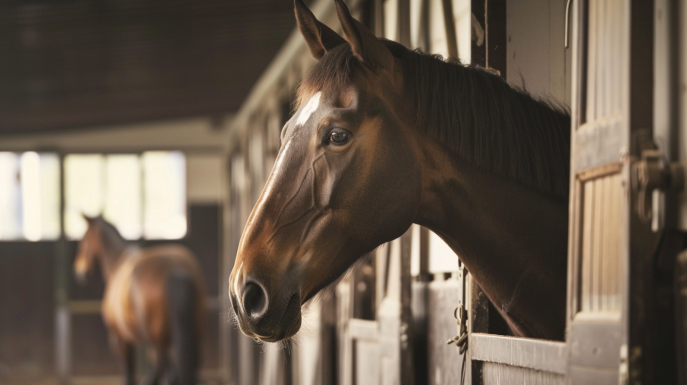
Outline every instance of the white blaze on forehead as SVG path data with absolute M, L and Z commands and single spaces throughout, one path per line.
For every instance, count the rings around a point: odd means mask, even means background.
M 300 113 L 296 123 L 298 125 L 302 125 L 306 123 L 310 117 L 318 108 L 321 96 L 321 92 L 317 92 L 316 94 L 312 96 L 306 104 L 300 111 Z

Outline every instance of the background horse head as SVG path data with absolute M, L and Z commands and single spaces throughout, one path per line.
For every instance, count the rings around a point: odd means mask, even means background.
M 298 109 L 282 130 L 280 152 L 264 189 L 246 224 L 230 280 L 232 305 L 244 334 L 267 341 L 278 341 L 294 335 L 300 327 L 300 306 L 341 276 L 360 257 L 404 233 L 413 222 L 435 231 L 455 250 L 516 334 L 550 338 L 562 338 L 565 310 L 569 136 L 569 116 L 552 107 L 510 87 L 502 79 L 482 69 L 466 67 L 410 50 L 396 43 L 379 39 L 353 18 L 342 0 L 336 0 L 336 8 L 344 33 L 344 39 L 316 19 L 300 0 L 294 1 L 297 22 L 313 56 L 319 61 L 298 88 Z
M 107 222 L 100 217 L 91 217 L 83 215 L 88 225 L 83 237 L 79 244 L 76 258 L 73 265 L 76 278 L 81 282 L 85 281 L 88 274 L 94 269 L 96 264 L 100 265 L 104 280 L 107 281 L 119 259 L 127 246 L 127 242 L 122 237 L 113 225 Z

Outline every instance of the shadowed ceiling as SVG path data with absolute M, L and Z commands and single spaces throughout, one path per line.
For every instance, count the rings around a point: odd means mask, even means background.
M 237 110 L 253 84 L 277 52 L 295 26 L 291 0 L 89 0 L 15 1 L 0 0 L 0 134 L 6 134 L 90 127 L 103 125 L 202 115 L 221 115 Z

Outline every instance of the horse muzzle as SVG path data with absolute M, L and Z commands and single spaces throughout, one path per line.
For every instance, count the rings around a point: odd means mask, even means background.
M 301 300 L 298 292 L 282 296 L 280 291 L 271 299 L 266 288 L 261 283 L 252 279 L 248 279 L 238 293 L 231 293 L 230 297 L 241 331 L 247 336 L 269 342 L 276 342 L 289 338 L 299 331 L 301 323 Z

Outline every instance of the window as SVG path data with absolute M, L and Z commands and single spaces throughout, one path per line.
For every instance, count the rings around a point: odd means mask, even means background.
M 46 240 L 53 240 L 59 238 L 59 183 L 60 175 L 59 158 L 56 154 L 46 153 L 26 152 L 22 153 L 0 152 L 0 240 L 18 240 L 23 239 L 31 241 Z
M 68 238 L 77 239 L 82 237 L 87 226 L 81 215 L 95 216 L 102 213 L 104 218 L 115 225 L 125 239 L 177 239 L 183 237 L 186 233 L 185 159 L 182 153 L 157 151 L 140 154 L 77 154 L 65 156 L 65 230 Z
M 64 212 L 65 234 L 68 239 L 80 239 L 87 228 L 82 214 L 92 216 L 101 215 L 116 226 L 125 239 L 177 239 L 183 237 L 187 230 L 186 205 L 185 159 L 183 153 L 155 151 L 138 154 L 69 154 L 64 157 Z M 54 240 L 60 236 L 60 164 L 58 154 L 18 153 L 0 152 L 0 240 Z

